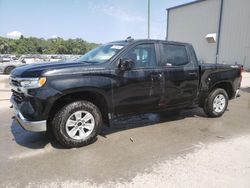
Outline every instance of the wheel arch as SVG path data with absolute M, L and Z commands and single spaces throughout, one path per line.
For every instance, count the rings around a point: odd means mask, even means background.
M 50 122 L 54 116 L 57 111 L 62 108 L 66 105 L 74 101 L 81 100 L 85 100 L 90 102 L 97 106 L 101 112 L 103 120 L 105 123 L 109 124 L 109 115 L 108 117 L 109 112 L 112 112 L 111 104 L 110 103 L 107 96 L 102 92 L 95 89 L 86 89 L 88 90 L 74 91 L 73 91 L 69 93 L 67 92 L 66 94 L 62 95 L 55 100 L 53 102 L 48 110 L 48 122 Z
M 198 103 L 200 107 L 204 107 L 204 105 L 206 101 L 207 98 L 211 92 L 217 88 L 221 88 L 225 90 L 227 94 L 229 99 L 232 99 L 234 97 L 234 93 L 233 86 L 232 82 L 224 80 L 225 81 L 220 81 L 215 83 L 211 86 L 210 86 L 208 90 L 202 91 L 199 98 L 199 102 Z
M 228 98 L 231 99 L 235 96 L 234 95 L 233 84 L 229 81 L 221 81 L 216 83 L 215 83 L 210 89 L 208 93 L 209 93 L 215 89 L 218 88 L 224 89 L 228 95 Z

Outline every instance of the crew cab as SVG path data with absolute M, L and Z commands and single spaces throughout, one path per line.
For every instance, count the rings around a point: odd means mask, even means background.
M 229 99 L 234 99 L 240 89 L 242 66 L 234 65 L 212 64 L 199 64 L 194 49 L 191 44 L 158 40 L 134 40 L 130 38 L 126 40 L 113 42 L 102 45 L 90 51 L 75 61 L 67 62 L 48 63 L 22 66 L 15 69 L 11 72 L 10 81 L 13 93 L 11 99 L 17 120 L 24 129 L 37 132 L 41 131 L 52 130 L 57 140 L 66 147 L 79 147 L 92 143 L 96 138 L 104 122 L 108 124 L 113 119 L 122 115 L 145 113 L 164 110 L 177 110 L 195 105 L 203 108 L 208 117 L 220 117 L 227 108 Z

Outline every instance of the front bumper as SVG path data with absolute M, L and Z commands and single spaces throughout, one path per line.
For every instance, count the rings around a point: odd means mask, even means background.
M 30 121 L 26 119 L 18 109 L 15 104 L 15 103 L 12 98 L 11 101 L 12 105 L 13 103 L 13 108 L 15 113 L 15 117 L 16 119 L 22 127 L 26 130 L 33 132 L 41 132 L 46 131 L 47 127 L 47 125 L 46 127 L 47 124 L 46 120 L 38 121 Z

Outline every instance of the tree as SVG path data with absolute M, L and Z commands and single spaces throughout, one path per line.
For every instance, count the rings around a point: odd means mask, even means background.
M 12 54 L 83 54 L 92 49 L 98 46 L 98 44 L 93 43 L 89 43 L 79 38 L 65 40 L 61 38 L 50 39 L 46 40 L 42 38 L 31 37 L 27 38 L 22 35 L 19 39 L 12 39 L 1 37 L 0 38 L 0 53 L 3 54 L 11 53 Z
M 1 54 L 5 54 L 9 53 L 9 48 L 10 50 L 8 42 L 2 38 L 0 38 L 0 52 Z

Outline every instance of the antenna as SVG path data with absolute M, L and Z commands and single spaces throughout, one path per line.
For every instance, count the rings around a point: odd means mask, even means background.
M 125 41 L 130 42 L 134 40 L 130 35 L 129 37 L 127 37 Z

